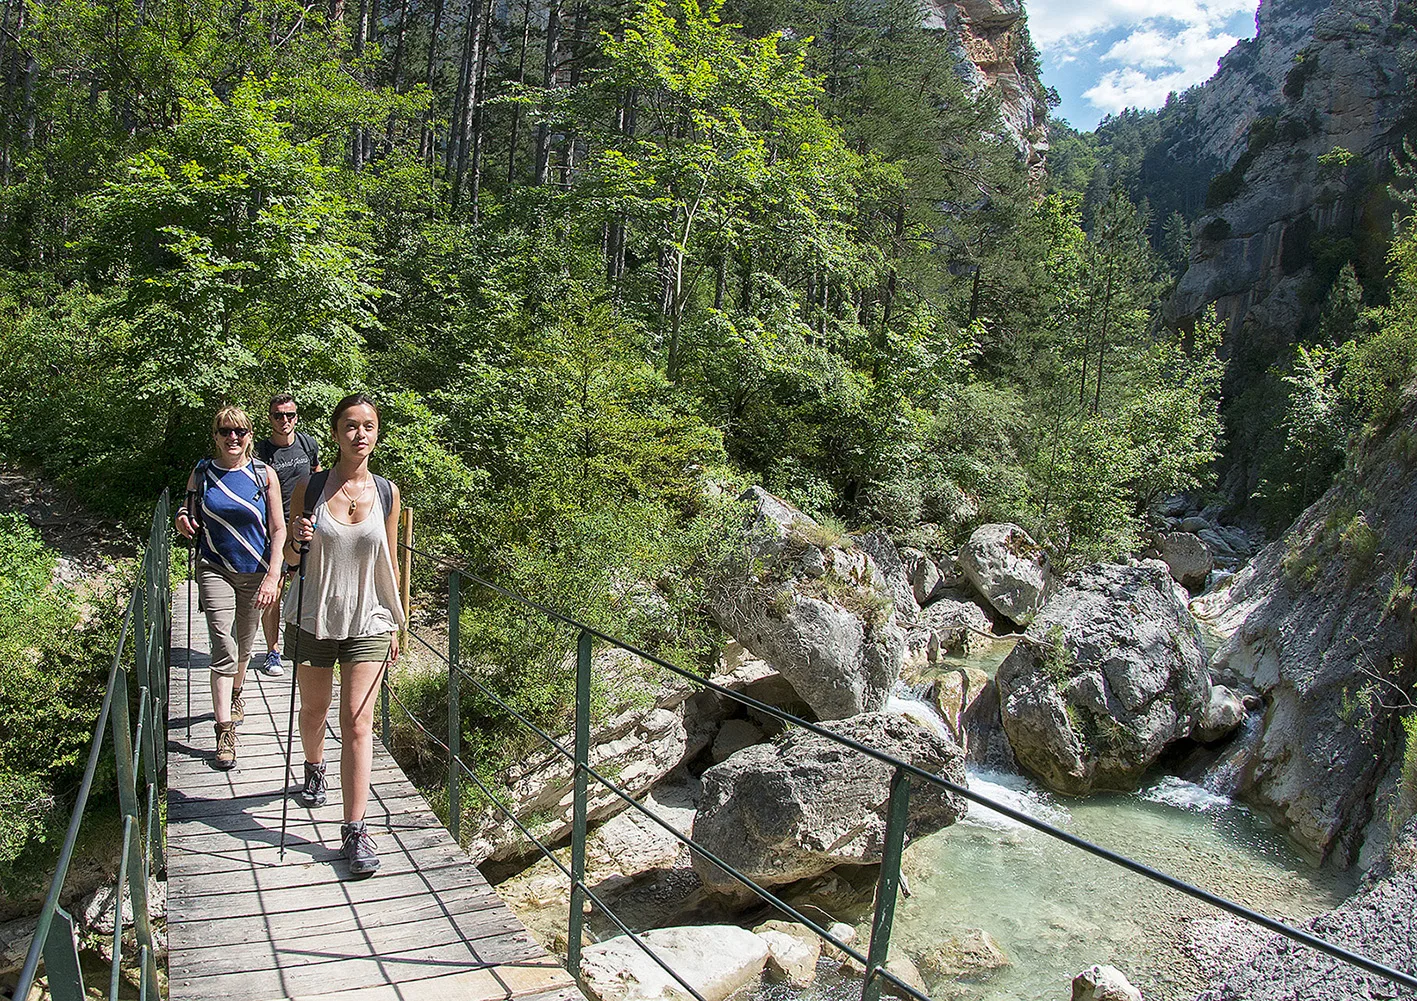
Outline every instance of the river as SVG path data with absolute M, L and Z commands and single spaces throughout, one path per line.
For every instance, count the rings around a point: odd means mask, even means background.
M 1231 928 L 1218 910 L 972 803 L 964 821 L 908 845 L 903 867 L 911 892 L 898 906 L 891 953 L 916 958 L 946 940 L 980 928 L 994 938 L 1011 962 L 1000 970 L 931 984 L 932 997 L 993 1001 L 1067 998 L 1071 976 L 1096 963 L 1111 964 L 1124 972 L 1148 999 L 1190 998 L 1234 953 Z M 1134 794 L 1098 794 L 1081 799 L 1058 798 L 1020 775 L 972 770 L 970 787 L 1071 833 L 1269 915 L 1298 922 L 1334 907 L 1353 890 L 1352 876 L 1312 864 L 1265 818 L 1224 797 L 1170 776 L 1159 775 Z M 997 645 L 964 662 L 993 674 L 1002 654 Z M 859 992 L 859 982 L 826 980 L 821 993 L 850 997 Z M 870 921 L 858 928 L 864 943 Z

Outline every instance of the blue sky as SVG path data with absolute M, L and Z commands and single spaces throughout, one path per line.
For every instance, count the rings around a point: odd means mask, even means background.
M 1042 54 L 1044 84 L 1056 88 L 1063 101 L 1054 113 L 1082 131 L 1091 130 L 1104 115 L 1128 108 L 1156 108 L 1163 104 L 1169 91 L 1179 92 L 1212 76 L 1219 58 L 1240 39 L 1255 36 L 1255 0 L 1172 0 L 1162 5 L 1149 0 L 1029 0 L 1026 4 L 1032 38 Z

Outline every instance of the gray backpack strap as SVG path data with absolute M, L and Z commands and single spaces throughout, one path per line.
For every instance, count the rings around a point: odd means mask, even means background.
M 330 470 L 322 470 L 312 474 L 306 482 L 304 501 L 304 507 L 303 516 L 308 517 L 312 516 L 326 485 Z
M 305 504 L 304 516 L 309 517 L 318 503 L 327 483 L 330 470 L 322 470 L 312 474 L 306 483 Z M 393 487 L 391 481 L 377 474 L 373 474 L 376 491 L 386 517 L 392 508 L 393 498 Z
M 393 496 L 393 489 L 391 481 L 384 477 L 374 473 L 375 487 L 386 518 L 392 510 Z

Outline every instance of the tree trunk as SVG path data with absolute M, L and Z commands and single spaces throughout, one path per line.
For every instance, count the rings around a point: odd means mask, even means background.
M 889 323 L 898 281 L 898 267 L 893 263 L 888 276 L 883 302 L 881 326 L 883 334 Z M 892 254 L 893 262 L 898 259 L 904 230 L 905 214 L 905 204 L 903 198 L 896 207 L 893 232 L 893 243 Z
M 472 221 L 475 227 L 480 221 L 480 189 L 484 144 L 484 113 L 483 108 L 486 98 L 487 72 L 493 25 L 493 0 L 488 0 L 483 16 L 482 44 L 479 52 L 476 91 L 477 99 L 474 105 L 473 122 L 473 142 L 470 171 L 471 175 L 471 201 Z
M 391 83 L 395 93 L 401 93 L 403 89 L 403 66 L 409 8 L 409 0 L 401 0 L 398 27 L 391 71 Z M 392 150 L 394 141 L 395 121 L 394 114 L 390 114 L 386 123 L 385 136 L 385 155 Z
M 433 97 L 433 81 L 436 62 L 437 45 L 444 11 L 444 0 L 434 0 L 428 54 L 424 77 L 424 83 L 430 93 L 430 103 Z M 424 116 L 420 141 L 420 156 L 431 170 L 434 157 L 434 140 L 432 122 L 432 109 L 431 104 L 429 110 Z
M 556 77 L 561 13 L 560 0 L 548 0 L 546 39 L 543 72 L 544 87 L 548 93 L 556 87 Z M 534 184 L 540 186 L 546 182 L 550 153 L 550 133 L 548 127 L 544 121 L 538 125 L 536 140 L 536 152 Z
M 671 333 L 666 368 L 666 375 L 671 382 L 676 381 L 680 365 L 680 348 L 683 310 L 685 305 L 683 285 L 684 253 L 682 249 L 676 248 L 673 254 L 672 290 L 670 298 Z
M 1107 348 L 1108 327 L 1110 322 L 1110 302 L 1113 291 L 1113 272 L 1109 267 L 1106 294 L 1104 301 L 1102 322 L 1100 330 L 1100 341 L 1096 379 L 1096 387 L 1092 409 L 1093 414 L 1100 410 L 1100 398 L 1102 390 L 1105 356 Z
M 477 87 L 479 72 L 478 62 L 482 43 L 482 0 L 470 0 L 460 79 L 461 100 L 456 104 L 448 148 L 452 169 L 451 207 L 455 212 L 460 206 L 465 183 L 470 151 L 474 112 L 478 98 Z
M 510 130 L 507 179 L 509 187 L 514 183 L 518 135 L 521 114 L 519 106 L 514 106 Z M 529 46 L 531 0 L 525 0 L 522 37 L 519 54 L 517 80 L 518 84 L 524 84 L 525 78 L 526 59 Z

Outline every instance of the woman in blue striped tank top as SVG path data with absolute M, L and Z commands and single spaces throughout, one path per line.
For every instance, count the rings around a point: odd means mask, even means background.
M 214 457 L 198 464 L 187 481 L 187 503 L 178 510 L 176 527 L 183 536 L 197 539 L 199 555 L 197 585 L 211 640 L 211 685 L 216 735 L 215 766 L 226 770 L 234 766 L 236 759 L 235 725 L 245 716 L 241 691 L 262 608 L 270 607 L 279 596 L 280 557 L 286 533 L 279 482 L 273 470 L 251 456 L 255 437 L 250 419 L 240 407 L 228 406 L 219 411 L 213 422 Z

